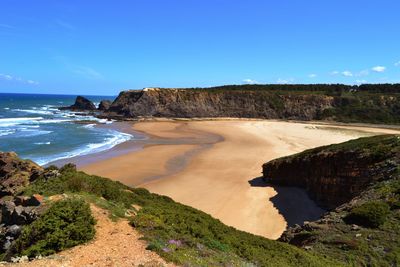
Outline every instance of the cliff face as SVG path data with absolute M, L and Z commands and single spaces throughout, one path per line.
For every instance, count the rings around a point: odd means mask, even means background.
M 287 229 L 281 236 L 280 240 L 328 257 L 332 257 L 346 263 L 346 266 L 398 266 L 400 259 L 400 136 L 389 135 L 363 138 L 336 145 L 314 149 L 292 156 L 277 160 L 264 164 L 264 178 L 271 183 L 304 187 L 320 203 L 328 205 L 332 209 L 319 219 L 312 222 L 304 222 L 303 226 L 295 225 Z
M 143 116 L 192 118 L 193 117 L 234 117 L 280 119 L 287 119 L 310 120 L 317 119 L 323 110 L 332 107 L 334 101 L 333 97 L 322 95 L 300 94 L 277 94 L 271 91 L 255 90 L 229 90 L 165 89 L 149 88 L 142 90 L 133 90 L 121 92 L 117 99 L 113 102 L 108 111 L 112 114 L 116 114 L 121 116 L 134 118 Z
M 0 197 L 8 195 L 13 195 L 21 189 L 37 178 L 42 172 L 43 168 L 29 160 L 22 160 L 18 158 L 17 154 L 10 152 L 4 153 L 0 151 Z
M 396 171 L 396 167 L 399 160 L 399 153 L 398 149 L 400 142 L 398 136 L 377 136 L 373 137 L 362 138 L 340 144 L 313 149 L 291 156 L 274 160 L 263 165 L 263 177 L 265 181 L 274 184 L 288 186 L 295 186 L 305 188 L 310 195 L 315 199 L 317 203 L 328 208 L 334 208 L 350 200 L 359 194 L 368 187 L 371 183 L 386 179 L 392 172 Z

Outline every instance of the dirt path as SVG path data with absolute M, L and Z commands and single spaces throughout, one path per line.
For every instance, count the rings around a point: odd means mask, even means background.
M 120 219 L 116 222 L 111 221 L 108 216 L 108 212 L 93 205 L 91 207 L 93 216 L 97 219 L 96 230 L 96 234 L 95 239 L 87 244 L 78 246 L 46 258 L 29 262 L 14 264 L 7 264 L 2 266 L 23 267 L 27 266 L 50 267 L 61 266 L 65 267 L 80 266 L 150 266 L 175 266 L 168 264 L 161 258 L 157 254 L 146 249 L 146 243 L 138 238 L 142 236 L 130 226 L 127 220 Z

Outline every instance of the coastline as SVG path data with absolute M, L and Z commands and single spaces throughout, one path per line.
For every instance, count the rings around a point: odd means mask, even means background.
M 262 164 L 272 159 L 302 151 L 317 146 L 346 141 L 350 139 L 380 133 L 400 133 L 395 130 L 368 127 L 305 123 L 263 120 L 167 120 L 157 119 L 131 123 L 133 131 L 147 135 L 149 139 L 132 142 L 141 148 L 129 152 L 131 144 L 122 144 L 112 149 L 108 155 L 116 155 L 111 157 L 96 158 L 88 164 L 81 164 L 79 168 L 87 173 L 99 175 L 119 181 L 131 186 L 145 187 L 152 192 L 172 197 L 176 201 L 197 208 L 210 214 L 224 223 L 244 231 L 274 239 L 278 238 L 285 229 L 288 222 L 300 222 L 318 217 L 323 212 L 298 188 L 273 188 L 262 183 L 259 178 Z M 286 207 L 292 207 L 296 212 L 293 219 L 284 218 L 280 211 L 284 207 L 276 204 L 283 195 L 278 193 L 285 191 L 284 203 Z

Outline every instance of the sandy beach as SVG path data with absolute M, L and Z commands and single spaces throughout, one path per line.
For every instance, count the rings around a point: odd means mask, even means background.
M 244 231 L 274 239 L 279 237 L 288 224 L 315 219 L 324 211 L 317 207 L 302 190 L 295 188 L 280 188 L 267 186 L 260 180 L 262 164 L 272 159 L 302 151 L 306 149 L 328 144 L 337 143 L 364 136 L 387 133 L 400 133 L 395 129 L 384 129 L 368 127 L 330 125 L 325 124 L 256 120 L 216 120 L 214 121 L 146 121 L 133 123 L 133 129 L 146 135 L 150 138 L 141 142 L 143 149 L 130 152 L 125 146 L 125 152 L 110 158 L 100 160 L 80 167 L 81 170 L 120 181 L 128 185 L 143 187 L 155 193 L 169 196 L 176 201 L 199 209 L 219 219 L 224 223 Z

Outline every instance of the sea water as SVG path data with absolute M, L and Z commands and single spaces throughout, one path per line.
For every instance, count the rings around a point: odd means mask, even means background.
M 57 108 L 63 106 L 68 106 L 74 103 L 76 96 L 64 95 L 22 94 L 8 94 L 0 93 L 0 151 L 13 151 L 18 153 L 21 158 L 28 158 L 36 162 L 41 165 L 45 165 L 57 160 L 66 159 L 73 157 L 95 153 L 107 150 L 134 137 L 132 135 L 114 130 L 107 127 L 96 127 L 96 124 L 103 123 L 113 123 L 104 119 L 99 119 L 92 116 L 84 115 L 76 115 L 74 112 L 61 110 Z M 115 97 L 105 96 L 85 96 L 97 105 L 102 100 L 113 100 Z M 88 124 L 87 121 L 94 122 Z

